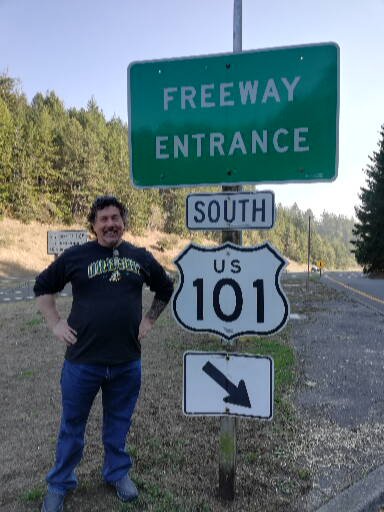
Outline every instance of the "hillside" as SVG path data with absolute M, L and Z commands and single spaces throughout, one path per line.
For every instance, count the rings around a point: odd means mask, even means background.
M 194 192 L 217 193 L 217 187 L 138 189 L 131 182 L 129 170 L 130 162 L 126 124 L 118 117 L 108 121 L 94 99 L 90 100 L 84 109 L 66 108 L 61 99 L 51 90 L 45 94 L 37 93 L 31 102 L 22 92 L 16 79 L 4 75 L 0 75 L 0 176 L 0 218 L 11 218 L 28 224 L 28 240 L 23 232 L 15 245 L 12 241 L 17 235 L 19 224 L 12 224 L 9 228 L 5 226 L 0 239 L 0 248 L 6 251 L 0 260 L 5 273 L 9 273 L 14 263 L 19 266 L 12 271 L 23 274 L 35 270 L 42 265 L 34 263 L 35 246 L 41 258 L 46 252 L 46 227 L 40 235 L 35 220 L 54 229 L 54 224 L 63 223 L 67 227 L 84 219 L 94 198 L 103 194 L 116 195 L 126 206 L 129 213 L 129 224 L 132 234 L 151 234 L 150 239 L 138 243 L 157 248 L 159 241 L 162 248 L 161 256 L 171 261 L 167 248 L 178 248 L 179 241 L 171 238 L 177 235 L 187 241 L 192 236 L 195 242 L 205 236 L 212 240 L 209 245 L 220 240 L 220 233 L 191 234 L 185 224 L 185 207 L 187 195 Z M 347 269 L 355 265 L 351 242 L 354 219 L 325 212 L 318 221 L 311 210 L 301 211 L 296 203 L 290 209 L 278 204 L 276 208 L 276 222 L 273 229 L 265 231 L 245 231 L 243 238 L 244 245 L 253 246 L 268 240 L 286 257 L 305 265 L 307 260 L 309 218 L 313 219 L 311 231 L 311 264 L 321 259 L 329 269 Z M 254 191 L 254 185 L 246 185 L 243 190 Z M 16 254 L 9 254 L 12 249 Z
M 78 224 L 66 226 L 60 224 L 44 225 L 37 222 L 31 222 L 26 224 L 14 219 L 6 218 L 0 221 L 0 277 L 33 277 L 53 260 L 53 256 L 47 254 L 47 230 L 84 229 L 84 226 Z M 153 230 L 148 230 L 141 236 L 134 236 L 128 231 L 125 235 L 125 239 L 137 245 L 145 247 L 151 251 L 158 260 L 170 270 L 175 270 L 173 260 L 190 241 L 189 239 L 176 236 Z M 307 266 L 291 261 L 288 267 L 288 271 L 305 271 Z M 200 244 L 208 247 L 213 245 L 212 240 L 201 240 Z

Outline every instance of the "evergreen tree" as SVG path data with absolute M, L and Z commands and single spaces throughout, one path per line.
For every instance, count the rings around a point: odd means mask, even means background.
M 12 116 L 5 102 L 0 95 L 0 216 L 6 211 L 9 204 L 10 196 L 10 182 L 12 174 L 12 145 L 14 134 L 14 129 Z
M 97 194 L 116 194 L 129 208 L 128 229 L 137 235 L 146 230 L 163 230 L 171 234 L 186 235 L 197 239 L 203 235 L 220 243 L 222 234 L 218 231 L 188 232 L 185 220 L 186 195 L 193 192 L 218 193 L 217 187 L 199 187 L 188 190 L 179 188 L 139 190 L 133 187 L 130 178 L 127 127 L 118 117 L 107 121 L 93 97 L 84 109 L 67 108 L 52 90 L 45 94 L 37 93 L 30 104 L 22 91 L 18 81 L 0 73 L 0 216 L 7 215 L 27 222 L 33 219 L 48 223 L 55 221 L 70 223 L 76 220 L 83 223 L 90 203 Z M 254 245 L 269 240 L 288 258 L 305 263 L 307 258 L 308 217 L 314 218 L 310 210 L 303 213 L 295 203 L 291 208 L 277 207 L 277 221 L 273 230 L 246 230 L 243 234 L 244 245 Z M 313 221 L 312 251 L 314 260 L 321 259 L 325 261 L 327 268 L 352 266 L 354 260 L 348 249 L 354 220 L 324 213 L 320 222 Z M 250 184 L 245 190 L 255 190 Z
M 353 231 L 354 239 L 352 242 L 355 247 L 353 251 L 357 262 L 362 265 L 365 273 L 371 274 L 384 272 L 384 238 L 383 234 L 384 230 L 384 125 L 382 125 L 380 134 L 381 138 L 378 144 L 379 150 L 369 157 L 371 162 L 364 171 L 367 176 L 366 186 L 361 188 L 361 192 L 359 196 L 361 202 L 361 206 L 355 208 L 356 216 L 358 220 L 355 224 Z
M 164 228 L 167 233 L 174 233 L 180 235 L 186 235 L 185 208 L 185 203 L 187 194 L 186 190 L 175 188 L 169 188 L 160 190 L 160 195 L 162 203 L 162 207 L 166 216 Z

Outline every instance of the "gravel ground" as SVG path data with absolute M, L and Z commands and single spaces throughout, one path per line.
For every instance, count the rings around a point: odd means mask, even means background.
M 312 489 L 305 497 L 298 509 L 312 511 L 350 485 L 361 479 L 370 471 L 384 463 L 384 381 L 383 377 L 384 353 L 382 345 L 384 338 L 384 315 L 350 298 L 348 294 L 335 291 L 318 282 L 311 282 L 310 294 L 303 293 L 302 298 L 291 304 L 291 310 L 305 315 L 305 319 L 294 321 L 291 341 L 295 347 L 301 368 L 300 383 L 293 398 L 302 422 L 300 439 L 295 441 L 293 450 L 295 460 L 304 459 L 310 469 L 313 481 Z

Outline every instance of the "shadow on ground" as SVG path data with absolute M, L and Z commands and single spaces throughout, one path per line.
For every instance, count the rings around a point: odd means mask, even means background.
M 26 266 L 21 265 L 17 264 L 13 261 L 9 260 L 2 260 L 0 263 L 0 283 L 4 279 L 5 281 L 8 277 L 15 278 L 21 278 L 19 279 L 28 278 L 34 278 L 42 270 L 35 269 L 31 269 Z

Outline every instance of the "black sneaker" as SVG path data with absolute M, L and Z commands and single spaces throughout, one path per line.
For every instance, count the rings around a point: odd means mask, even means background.
M 41 512 L 62 512 L 64 503 L 65 494 L 60 494 L 55 492 L 49 489 L 42 504 Z
M 136 486 L 127 474 L 126 476 L 112 484 L 116 489 L 117 495 L 120 500 L 124 502 L 134 501 L 138 496 L 138 491 Z

